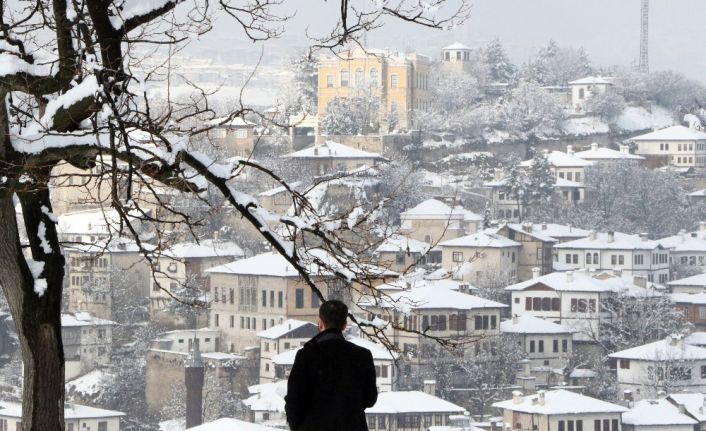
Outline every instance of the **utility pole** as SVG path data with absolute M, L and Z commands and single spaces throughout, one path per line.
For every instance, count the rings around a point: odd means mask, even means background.
M 193 343 L 185 364 L 186 405 L 186 429 L 203 424 L 203 406 L 204 364 L 199 347 L 198 338 L 194 337 Z
M 648 47 L 649 31 L 649 0 L 642 0 L 641 11 L 640 45 L 640 53 L 638 70 L 642 73 L 649 73 L 649 59 L 648 55 L 649 51 Z

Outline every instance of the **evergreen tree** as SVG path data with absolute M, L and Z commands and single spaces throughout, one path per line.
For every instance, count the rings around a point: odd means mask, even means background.
M 309 115 L 315 115 L 317 112 L 318 94 L 317 83 L 317 60 L 309 52 L 308 54 L 299 56 L 292 59 L 292 66 L 294 75 L 292 85 L 293 83 L 294 98 L 290 103 L 289 110 L 290 114 L 296 114 L 303 113 Z
M 516 68 L 507 57 L 501 42 L 497 37 L 488 43 L 483 52 L 485 61 L 488 66 L 491 79 L 497 82 L 511 82 L 515 79 L 516 73 Z
M 528 174 L 528 179 L 527 189 L 529 194 L 528 201 L 533 204 L 540 204 L 547 200 L 554 192 L 554 186 L 557 180 L 551 170 L 550 164 L 545 156 L 539 152 L 535 152 Z

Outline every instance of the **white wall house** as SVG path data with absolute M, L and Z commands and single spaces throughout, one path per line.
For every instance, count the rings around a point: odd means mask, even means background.
M 584 183 L 586 175 L 586 168 L 592 165 L 592 162 L 583 159 L 574 155 L 572 145 L 568 145 L 567 152 L 557 151 L 544 151 L 543 155 L 546 159 L 557 180 L 563 179 L 581 184 Z M 520 163 L 520 166 L 529 169 L 533 163 L 533 158 Z
M 262 425 L 283 428 L 287 427 L 285 408 L 285 397 L 287 393 L 287 380 L 282 380 L 275 382 L 265 383 L 248 387 L 249 397 L 242 401 L 249 409 L 249 421 Z
M 703 273 L 667 282 L 667 285 L 671 292 L 676 293 L 698 294 L 706 292 L 706 274 Z
M 551 321 L 530 315 L 525 314 L 520 316 L 514 316 L 508 320 L 501 322 L 500 329 L 503 334 L 509 334 L 517 336 L 523 347 L 532 368 L 541 367 L 562 368 L 566 366 L 572 354 L 573 344 L 572 333 L 573 331 Z
M 279 379 L 283 379 L 284 375 L 277 376 L 275 366 L 272 360 L 278 354 L 300 347 L 319 332 L 318 326 L 311 322 L 293 319 L 288 319 L 283 322 L 257 333 L 260 343 L 260 358 L 259 379 L 260 383 L 272 382 Z
M 684 126 L 676 125 L 631 138 L 630 140 L 636 144 L 635 154 L 643 156 L 647 159 L 648 165 L 656 167 L 668 165 L 679 167 L 692 167 L 701 168 L 706 166 L 706 133 Z
M 696 430 L 705 431 L 706 429 L 706 396 L 702 393 L 677 393 L 668 395 L 666 399 L 677 407 L 683 406 L 685 413 L 698 422 L 698 426 L 693 428 Z
M 568 83 L 571 90 L 571 99 L 572 109 L 580 113 L 586 112 L 586 101 L 596 95 L 603 94 L 612 89 L 613 85 L 613 81 L 611 78 L 605 77 L 588 76 Z
M 65 403 L 64 411 L 65 431 L 120 431 L 120 418 L 126 415 L 121 412 L 90 407 L 82 405 Z M 22 404 L 4 402 L 0 402 L 0 430 L 14 431 L 21 429 L 22 409 Z
M 669 250 L 673 273 L 671 278 L 673 279 L 687 273 L 695 271 L 703 271 L 706 267 L 706 223 L 702 222 L 700 225 L 699 230 L 691 232 L 682 229 L 678 234 L 657 240 L 663 247 Z
M 605 147 L 601 147 L 596 143 L 592 143 L 589 150 L 577 152 L 573 154 L 574 156 L 593 163 L 598 164 L 624 163 L 639 164 L 645 160 L 645 157 L 633 154 L 630 153 L 628 145 L 620 145 L 619 150 L 615 150 Z
M 656 397 L 659 391 L 674 392 L 682 391 L 689 392 L 701 392 L 706 391 L 706 349 L 687 344 L 682 335 L 669 336 L 662 340 L 610 354 L 609 357 L 617 360 L 617 371 L 618 383 L 620 391 L 631 391 L 635 400 Z
M 365 411 L 369 431 L 386 431 L 391 430 L 422 431 L 427 430 L 431 427 L 443 427 L 449 425 L 449 417 L 453 415 L 462 415 L 466 412 L 464 408 L 424 392 L 416 391 L 392 391 L 379 394 L 376 404 Z
M 437 199 L 428 199 L 415 206 L 404 211 L 400 215 L 401 224 L 400 233 L 414 239 L 434 245 L 440 241 L 459 237 L 477 232 L 482 224 L 483 217 L 458 205 L 453 207 Z
M 151 347 L 156 349 L 172 351 L 187 354 L 190 352 L 194 342 L 198 342 L 199 350 L 203 353 L 220 352 L 220 330 L 204 328 L 192 329 L 175 330 L 162 333 L 153 341 Z
M 469 235 L 445 241 L 439 243 L 442 253 L 442 268 L 452 273 L 455 279 L 466 281 L 473 283 L 480 279 L 485 273 L 492 272 L 502 279 L 511 279 L 516 277 L 519 264 L 519 254 L 522 244 L 499 234 L 487 230 Z
M 688 415 L 684 406 L 679 406 L 674 404 L 665 398 L 660 398 L 656 399 L 645 399 L 634 403 L 627 412 L 622 414 L 623 431 L 693 431 L 695 427 L 699 422 Z
M 68 381 L 93 370 L 97 367 L 109 364 L 112 345 L 112 327 L 115 323 L 111 321 L 96 318 L 85 312 L 77 312 L 77 313 L 61 315 L 62 335 L 65 359 L 65 379 Z
M 290 160 L 299 164 L 304 168 L 308 169 L 315 174 L 322 175 L 330 173 L 346 171 L 353 169 L 360 168 L 364 166 L 373 167 L 388 160 L 379 154 L 361 150 L 331 141 L 327 141 L 280 157 Z
M 528 214 L 526 209 L 513 198 L 506 190 L 507 178 L 503 178 L 499 180 L 490 181 L 483 184 L 484 187 L 490 189 L 490 197 L 495 209 L 495 218 L 499 220 L 505 220 L 514 221 L 520 219 L 520 211 L 523 211 L 524 219 L 531 218 L 531 214 Z M 566 206 L 574 205 L 582 202 L 585 198 L 585 187 L 583 183 L 563 178 L 557 178 L 553 187 L 555 196 L 561 199 L 561 203 Z
M 495 403 L 492 405 L 501 410 L 505 425 L 505 430 L 520 431 L 532 430 L 537 431 L 621 431 L 621 414 L 627 410 L 622 406 L 606 402 L 566 390 L 553 390 L 551 391 L 540 391 L 536 394 L 524 396 L 521 392 L 513 392 L 513 399 Z
M 635 275 L 646 276 L 649 282 L 666 283 L 669 279 L 669 250 L 665 249 L 659 242 L 647 239 L 646 235 L 630 235 L 617 232 L 597 233 L 592 231 L 588 237 L 555 245 L 554 250 L 555 269 L 591 269 L 598 272 L 619 269 L 626 275 Z
M 429 264 L 438 264 L 441 260 L 441 254 L 439 249 L 432 249 L 431 244 L 401 235 L 397 234 L 393 234 L 385 239 L 378 247 L 375 251 L 374 255 L 376 259 L 376 263 L 381 266 L 397 272 L 405 272 L 418 266 Z

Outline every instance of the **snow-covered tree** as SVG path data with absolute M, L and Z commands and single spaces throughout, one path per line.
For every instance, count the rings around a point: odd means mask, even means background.
M 507 56 L 503 47 L 502 43 L 499 38 L 495 38 L 487 44 L 483 51 L 485 63 L 488 65 L 490 78 L 494 81 L 508 83 L 513 81 L 516 77 L 517 69 Z
M 509 166 L 503 187 L 503 191 L 516 203 L 518 211 L 520 214 L 520 223 L 522 220 L 523 212 L 530 199 L 530 196 L 528 188 L 529 183 L 526 170 L 521 167 L 516 161 Z
M 208 312 L 209 303 L 205 292 L 201 289 L 201 285 L 195 274 L 191 274 L 182 282 L 178 282 L 176 288 L 171 292 L 172 296 L 167 304 L 165 311 L 182 319 L 186 322 L 187 328 L 191 328 L 196 329 L 200 317 Z
M 288 112 L 293 115 L 303 113 L 309 115 L 316 115 L 318 107 L 317 103 L 318 99 L 317 59 L 313 57 L 312 53 L 308 52 L 307 54 L 298 56 L 292 59 L 291 63 L 293 72 L 292 84 L 294 95 L 288 107 Z
M 320 245 L 335 256 L 347 256 L 330 230 L 317 223 L 318 215 L 309 211 L 300 195 L 296 218 L 271 218 L 255 199 L 229 182 L 246 170 L 270 172 L 267 168 L 253 161 L 233 159 L 221 164 L 191 147 L 192 140 L 209 131 L 214 116 L 209 104 L 210 92 L 197 90 L 182 100 L 150 98 L 145 84 L 171 76 L 170 61 L 152 61 L 179 51 L 185 42 L 200 43 L 196 36 L 209 29 L 214 14 L 234 21 L 233 34 L 240 33 L 245 40 L 260 41 L 281 35 L 286 15 L 279 14 L 281 1 L 269 0 L 240 4 L 226 0 L 214 4 L 210 2 L 90 0 L 84 3 L 55 0 L 7 4 L 0 13 L 3 21 L 0 81 L 4 103 L 0 107 L 0 262 L 0 281 L 16 326 L 24 364 L 23 430 L 64 430 L 64 363 L 60 317 L 65 265 L 51 201 L 54 168 L 65 161 L 81 170 L 94 169 L 111 173 L 113 180 L 108 204 L 121 216 L 120 233 L 133 236 L 140 247 L 144 241 L 128 213 L 156 224 L 165 220 L 152 217 L 136 194 L 135 184 L 147 185 L 143 193 L 158 195 L 153 187 L 165 187 L 179 193 L 207 194 L 209 183 L 242 217 L 256 227 L 275 252 L 279 252 L 290 262 L 316 295 L 323 297 L 306 270 L 308 255 L 296 242 L 304 230 L 320 239 Z M 314 48 L 334 49 L 356 39 L 363 32 L 377 27 L 390 18 L 437 28 L 454 25 L 468 14 L 468 5 L 440 1 L 434 9 L 384 0 L 358 8 L 343 2 L 330 32 L 313 36 Z M 239 104 L 222 120 L 222 124 L 253 111 Z M 191 222 L 184 214 L 171 211 L 167 225 Z M 285 237 L 275 228 L 270 225 L 284 226 Z M 170 86 L 174 80 L 166 79 L 161 84 Z M 16 211 L 17 202 L 22 210 L 20 217 Z M 337 25 L 339 19 L 352 25 Z
M 504 117 L 508 129 L 520 134 L 540 134 L 544 131 L 555 129 L 563 118 L 562 108 L 553 96 L 536 83 L 528 82 L 521 82 L 510 94 L 508 99 L 503 106 Z
M 623 113 L 626 107 L 625 99 L 620 95 L 611 91 L 606 91 L 608 92 L 591 95 L 586 102 L 586 110 L 591 113 L 599 115 L 601 119 L 611 122 Z
M 523 70 L 523 76 L 526 80 L 546 86 L 565 86 L 570 81 L 584 77 L 591 73 L 590 61 L 584 49 L 582 48 L 559 47 L 552 39 L 547 46 L 541 49 L 535 57 L 530 60 Z
M 321 119 L 320 123 L 321 133 L 329 135 L 351 135 L 371 133 L 379 131 L 380 113 L 380 98 L 370 93 L 366 94 L 362 93 L 352 97 L 336 97 L 330 101 Z
M 543 205 L 554 193 L 554 186 L 556 182 L 556 178 L 552 170 L 547 157 L 540 152 L 535 151 L 532 160 L 527 177 L 528 184 L 527 191 L 529 194 L 529 203 L 534 204 Z

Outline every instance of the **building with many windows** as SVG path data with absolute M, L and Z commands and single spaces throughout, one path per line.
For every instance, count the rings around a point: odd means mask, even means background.
M 440 241 L 459 237 L 477 232 L 482 224 L 483 217 L 458 205 L 451 206 L 437 199 L 428 199 L 411 208 L 407 209 L 400 214 L 401 225 L 400 233 L 414 239 L 435 245 Z
M 462 415 L 466 412 L 464 408 L 430 394 L 419 391 L 394 391 L 380 393 L 374 406 L 366 409 L 365 413 L 369 430 L 374 431 L 400 430 L 413 431 L 423 431 L 435 427 L 443 427 L 450 424 L 450 416 Z
M 261 384 L 275 381 L 284 378 L 277 375 L 273 361 L 273 357 L 283 353 L 302 346 L 309 340 L 319 332 L 318 326 L 312 322 L 293 319 L 288 319 L 256 334 L 260 341 L 260 362 L 259 381 Z
M 432 61 L 429 57 L 414 53 L 404 53 L 358 47 L 320 60 L 318 64 L 318 112 L 320 118 L 325 115 L 327 106 L 334 98 L 365 97 L 376 97 L 379 101 L 380 111 L 378 116 L 381 130 L 386 130 L 390 118 L 395 118 L 399 127 L 407 129 L 413 127 L 415 110 L 427 109 L 432 104 L 429 88 Z
M 541 367 L 564 368 L 572 354 L 573 341 L 572 336 L 573 331 L 547 319 L 525 314 L 519 316 L 515 315 L 511 319 L 501 322 L 500 329 L 503 334 L 510 334 L 518 337 L 530 362 L 530 367 Z
M 634 137 L 629 140 L 636 144 L 635 154 L 646 157 L 648 166 L 658 167 L 667 165 L 685 168 L 693 167 L 702 168 L 706 165 L 706 133 L 701 131 L 680 125 L 676 125 Z
M 512 279 L 516 277 L 519 263 L 519 254 L 522 244 L 499 234 L 487 230 L 469 235 L 441 242 L 439 246 L 442 251 L 442 267 L 451 273 L 454 279 L 466 281 L 473 283 L 485 276 L 491 274 L 499 279 Z

